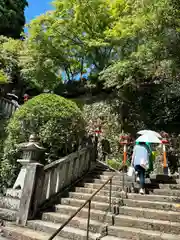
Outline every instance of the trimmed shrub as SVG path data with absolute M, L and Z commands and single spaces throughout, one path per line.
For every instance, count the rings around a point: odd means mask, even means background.
M 61 97 L 54 94 L 42 94 L 28 101 L 17 110 L 11 119 L 7 127 L 7 138 L 4 145 L 4 160 L 2 164 L 3 168 L 6 173 L 10 174 L 15 171 L 13 166 L 17 166 L 16 160 L 19 156 L 18 145 L 20 143 L 27 142 L 31 133 L 36 133 L 39 135 L 41 142 L 46 149 L 47 153 L 47 163 L 53 160 L 66 155 L 72 152 L 77 150 L 79 142 L 83 137 L 85 133 L 85 123 L 83 119 L 82 114 L 80 110 L 74 102 Z

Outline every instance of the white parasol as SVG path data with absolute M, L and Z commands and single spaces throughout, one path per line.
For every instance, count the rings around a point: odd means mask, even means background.
M 152 143 L 156 143 L 160 144 L 161 142 L 161 141 L 156 135 L 152 134 L 145 134 L 141 136 L 136 139 L 136 142 L 145 142 Z
M 148 135 L 146 134 L 150 135 L 148 134 L 153 135 L 154 135 L 159 138 L 162 138 L 162 136 L 158 133 L 154 131 L 150 130 L 142 130 L 137 133 L 137 134 L 144 135 Z

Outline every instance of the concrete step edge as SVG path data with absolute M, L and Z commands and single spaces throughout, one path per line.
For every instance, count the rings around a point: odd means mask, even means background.
M 85 203 L 86 199 L 82 199 L 70 198 L 62 198 L 61 201 L 64 201 L 62 202 L 67 201 L 74 201 L 78 202 L 82 204 Z M 108 203 L 93 201 L 90 202 L 93 204 L 95 204 L 100 205 L 98 204 L 102 205 L 106 205 L 107 207 Z M 62 204 L 65 205 L 64 203 Z
M 177 202 L 171 202 L 171 203 L 165 200 L 164 202 L 163 200 L 163 204 L 168 204 L 175 205 L 179 203 L 177 198 L 174 197 L 176 196 L 168 196 L 160 195 L 154 194 L 156 195 L 150 194 L 151 197 L 148 198 L 153 198 L 153 196 L 158 197 L 159 197 L 159 200 L 157 201 L 156 201 L 152 199 L 147 199 L 146 196 L 150 196 L 147 194 L 142 196 L 146 199 L 138 199 L 138 193 L 137 195 L 137 199 L 129 198 L 128 199 L 128 195 L 130 196 L 134 196 L 127 193 L 127 198 L 124 199 L 124 201 L 128 200 L 128 201 L 145 203 L 154 204 L 154 202 L 155 202 L 160 205 L 161 204 L 162 206 L 162 202 L 161 201 L 160 203 L 160 199 L 164 197 L 169 199 L 171 198 L 175 200 L 173 201 L 177 200 Z M 86 200 L 90 197 L 91 197 L 92 194 L 88 193 L 76 192 L 70 192 L 69 194 L 69 198 L 73 198 L 77 199 Z M 101 195 L 100 192 L 96 195 L 95 195 L 94 199 L 101 198 L 103 202 L 103 199 L 106 200 L 110 199 L 109 198 L 109 196 Z M 121 193 L 119 193 L 120 196 L 112 197 L 112 200 L 115 201 L 115 202 L 120 200 L 121 199 Z
M 75 211 L 76 210 L 77 211 L 79 207 L 66 205 L 60 204 L 55 206 L 57 207 L 56 208 L 58 209 L 65 208 L 69 209 L 70 208 L 74 210 Z M 107 212 L 105 211 L 104 211 L 96 209 L 91 209 L 91 213 L 101 214 L 105 214 Z M 81 211 L 83 210 L 84 211 L 88 212 L 88 208 L 83 208 Z
M 112 215 L 109 211 L 105 211 L 91 208 L 91 212 L 90 217 L 91 219 L 97 221 L 102 224 L 102 223 L 106 222 L 111 224 L 112 222 Z M 75 213 L 78 210 L 79 206 L 75 207 L 73 205 L 73 207 L 69 205 L 60 205 L 56 207 L 56 212 L 62 214 L 67 214 L 71 213 L 71 215 Z M 88 208 L 83 208 L 77 215 L 78 217 L 87 219 L 88 215 Z
M 154 211 L 154 209 L 146 208 L 134 207 L 126 206 L 122 206 L 121 209 L 133 210 L 140 211 L 145 211 L 148 212 L 146 211 L 153 213 Z M 179 215 L 180 213 L 178 212 L 173 211 L 169 211 L 159 210 L 157 208 L 156 212 L 162 214 L 170 214 Z
M 149 239 L 153 239 L 170 240 L 175 240 L 179 239 L 179 235 L 177 234 L 171 234 L 163 233 L 159 231 L 145 230 L 137 228 L 125 227 L 110 226 L 108 230 L 110 234 L 110 235 L 117 236 L 122 235 L 122 231 L 126 235 L 127 232 L 129 236 L 137 237 L 140 238 L 140 236 L 143 240 L 142 235 L 150 236 L 153 237 Z M 128 237 L 128 239 L 132 239 L 132 237 Z M 133 238 L 135 239 L 137 238 Z
M 67 219 L 68 219 L 72 216 L 71 215 L 59 214 L 61 213 L 53 212 L 47 212 L 42 215 L 51 215 L 57 217 L 61 217 Z M 72 219 L 80 221 L 84 221 L 84 218 L 78 217 L 76 216 Z M 97 225 L 102 223 L 99 222 L 94 220 L 90 220 L 91 224 L 97 224 Z
M 12 239 L 12 238 L 9 237 L 13 235 L 13 240 L 17 240 L 26 239 L 27 236 L 28 238 L 28 240 L 35 240 L 33 239 L 40 240 L 47 239 L 52 235 L 44 232 L 38 231 L 37 231 L 27 228 L 17 226 L 17 225 L 14 226 L 8 226 L 4 227 L 2 231 L 3 231 L 2 235 L 8 238 Z M 66 240 L 66 238 L 64 238 L 57 236 L 59 237 L 54 238 L 54 240 Z
M 53 234 L 61 225 L 61 224 L 39 220 L 32 220 L 27 222 L 27 227 L 33 229 L 35 226 L 35 229 L 42 226 L 42 227 L 41 231 L 45 229 L 45 231 L 50 231 L 50 228 Z M 67 226 L 65 226 L 62 230 L 62 232 L 65 232 L 69 234 L 73 234 L 73 236 L 77 235 L 81 235 L 82 237 L 86 237 L 86 231 L 81 229 Z M 89 232 L 89 235 L 90 239 L 97 239 L 100 235 L 100 234 Z
M 68 220 L 71 216 L 71 215 L 62 214 L 55 212 L 56 213 L 50 212 L 43 214 L 42 219 L 44 221 L 50 221 L 54 223 L 62 224 Z M 92 220 L 90 215 L 90 231 L 94 233 L 97 233 L 106 232 L 106 229 L 108 224 L 98 221 Z M 84 218 L 76 216 L 69 222 L 70 223 L 66 226 L 72 226 L 70 227 L 78 228 L 84 230 L 88 229 L 87 228 L 87 218 Z
M 130 216 L 124 215 L 118 215 L 116 216 L 115 217 L 115 221 L 118 217 L 118 219 L 122 219 L 123 221 L 123 219 L 136 221 L 147 222 L 147 223 L 150 222 L 153 224 L 163 224 L 176 226 L 180 227 L 180 222 L 175 222 L 162 220 L 152 219 L 143 218 Z
M 124 200 L 126 205 L 126 201 L 131 202 L 145 203 L 152 204 L 156 203 L 158 205 L 162 205 L 162 202 L 156 201 L 140 200 L 131 199 L 127 199 L 125 198 Z M 67 198 L 63 198 L 60 200 L 65 201 L 77 201 L 83 203 L 81 204 L 85 203 L 86 199 L 82 199 L 71 197 Z M 108 203 L 96 201 L 93 201 L 90 203 L 95 204 L 108 205 Z M 163 205 L 171 205 L 177 207 L 175 206 L 180 204 L 168 202 L 163 202 Z M 87 199 L 90 195 L 91 197 L 91 194 L 87 194 L 84 196 L 87 196 Z M 113 197 L 112 199 L 119 200 L 121 199 L 117 198 Z
M 135 197 L 139 198 L 137 197 L 144 198 L 142 197 L 146 198 L 147 197 L 151 198 L 155 197 L 158 198 L 159 196 L 160 200 L 162 198 L 166 198 L 171 199 L 172 197 L 172 200 L 176 200 L 177 199 L 176 196 L 166 195 L 150 194 L 141 195 L 137 193 L 127 193 L 127 197 Z M 89 187 L 76 187 L 75 192 L 77 193 L 88 194 L 92 194 L 97 190 L 92 189 Z M 108 197 L 109 190 L 105 190 L 103 189 L 101 190 L 100 190 L 98 194 L 96 196 L 100 195 L 103 196 Z M 115 195 L 117 195 L 117 197 L 121 197 L 121 192 L 120 192 L 113 190 L 112 189 L 112 193 Z M 101 195 L 102 191 L 103 193 L 107 193 L 107 195 Z M 86 193 L 89 191 L 91 191 L 91 193 Z M 85 189 L 85 192 L 83 192 L 83 189 Z M 180 198 L 179 196 L 179 200 L 180 202 Z M 81 191 L 82 189 L 82 193 Z M 154 201 L 156 201 L 155 199 Z

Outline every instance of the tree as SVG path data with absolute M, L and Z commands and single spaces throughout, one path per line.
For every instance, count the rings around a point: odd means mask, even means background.
M 113 20 L 112 15 L 113 8 L 110 0 L 108 1 L 96 0 L 90 1 L 86 0 L 80 1 L 68 1 L 54 1 L 55 10 L 48 12 L 32 21 L 29 27 L 29 35 L 26 41 L 26 48 L 29 53 L 26 52 L 22 53 L 22 58 L 23 74 L 25 78 L 32 79 L 40 84 L 47 87 L 51 83 L 54 87 L 54 80 L 58 80 L 62 72 L 66 72 L 66 81 L 72 81 L 78 73 L 81 79 L 84 71 L 91 68 L 91 73 L 98 75 L 99 72 L 110 64 L 112 57 L 116 53 L 112 49 L 111 43 L 108 41 L 104 41 L 105 35 L 104 33 L 111 24 Z M 51 76 L 51 82 L 49 80 L 49 73 Z M 29 62 L 29 54 L 31 56 Z M 47 76 L 43 76 L 45 72 Z
M 25 22 L 24 11 L 24 10 L 27 5 L 27 1 L 25 0 L 1 0 L 0 3 L 0 35 L 3 35 L 9 37 L 16 38 L 20 38 L 21 33 L 23 30 Z
M 102 74 L 102 79 L 106 79 L 108 85 L 120 85 L 130 81 L 132 84 L 142 83 L 142 80 L 148 81 L 149 79 L 153 80 L 158 78 L 165 79 L 173 77 L 174 73 L 179 74 L 179 64 L 177 60 L 179 61 L 179 44 L 178 44 L 180 35 L 178 31 L 179 27 L 179 21 L 180 15 L 178 9 L 178 5 L 175 1 L 165 0 L 144 1 L 134 0 L 129 0 L 126 7 L 129 13 L 119 18 L 114 23 L 113 28 L 109 29 L 107 33 L 109 37 L 123 43 L 122 54 L 121 58 L 120 58 L 108 68 L 106 68 Z M 109 80 L 109 78 L 113 74 L 113 79 Z
M 14 83 L 18 84 L 20 80 L 20 76 L 19 59 L 20 50 L 21 50 L 23 46 L 21 40 L 14 40 L 14 39 L 1 36 L 0 37 L 0 83 L 5 83 L 9 82 L 10 83 Z
M 42 88 L 54 89 L 60 83 L 63 85 L 62 73 L 66 72 L 66 80 L 71 83 L 79 73 L 80 77 L 85 70 L 90 69 L 90 73 L 89 80 L 96 84 L 100 84 L 105 88 L 115 89 L 116 97 L 120 100 L 115 109 L 119 110 L 119 115 L 122 116 L 122 125 L 126 125 L 125 122 L 127 118 L 135 122 L 152 123 L 152 119 L 158 119 L 155 124 L 164 122 L 165 120 L 159 121 L 161 117 L 158 113 L 154 116 L 154 109 L 158 109 L 158 105 L 162 107 L 164 102 L 168 102 L 166 111 L 166 123 L 172 121 L 170 108 L 171 104 L 178 95 L 178 90 L 175 94 L 174 86 L 179 84 L 180 49 L 179 44 L 180 36 L 179 32 L 180 16 L 179 12 L 180 4 L 175 0 L 155 0 L 151 1 L 147 0 L 94 0 L 90 1 L 86 0 L 55 0 L 53 4 L 55 10 L 48 12 L 32 21 L 29 27 L 29 35 L 25 42 L 25 46 L 21 56 L 21 65 L 24 78 Z M 151 101 L 150 107 L 146 111 L 149 101 Z M 129 109 L 127 113 L 124 109 Z M 151 89 L 154 95 L 151 95 Z M 145 96 L 148 92 L 148 98 Z
M 178 122 L 180 118 L 178 105 L 173 107 L 173 103 L 179 99 L 178 87 L 180 82 L 179 73 L 180 67 L 179 55 L 180 51 L 179 44 L 180 35 L 179 33 L 180 5 L 177 1 L 161 0 L 147 1 L 131 0 L 126 2 L 127 15 L 117 17 L 112 28 L 107 31 L 107 35 L 112 41 L 116 40 L 117 43 L 121 44 L 121 56 L 115 62 L 101 72 L 101 78 L 105 83 L 105 87 L 114 87 L 120 97 L 120 101 L 124 101 L 129 107 L 129 111 L 128 120 L 136 121 L 137 116 L 141 116 L 141 120 L 152 128 L 152 124 L 159 129 L 172 125 L 174 121 Z M 131 92 L 135 96 L 134 100 L 129 93 Z M 134 113 L 133 109 L 137 111 Z

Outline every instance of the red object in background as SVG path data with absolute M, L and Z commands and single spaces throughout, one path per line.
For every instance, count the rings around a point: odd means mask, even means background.
M 130 140 L 131 139 L 129 135 L 123 135 L 121 136 L 120 137 L 120 144 L 123 145 L 123 163 L 125 166 L 127 159 L 127 146 Z
M 28 94 L 24 94 L 24 102 L 28 101 L 29 99 L 29 95 Z
M 126 135 L 122 136 L 124 135 L 120 136 L 120 144 L 123 144 L 124 145 L 129 143 L 131 138 L 130 136 Z
M 166 139 L 164 139 L 160 142 L 162 142 L 162 144 L 168 144 L 170 142 Z
M 96 130 L 95 133 L 97 134 L 101 134 L 103 132 L 100 130 Z

